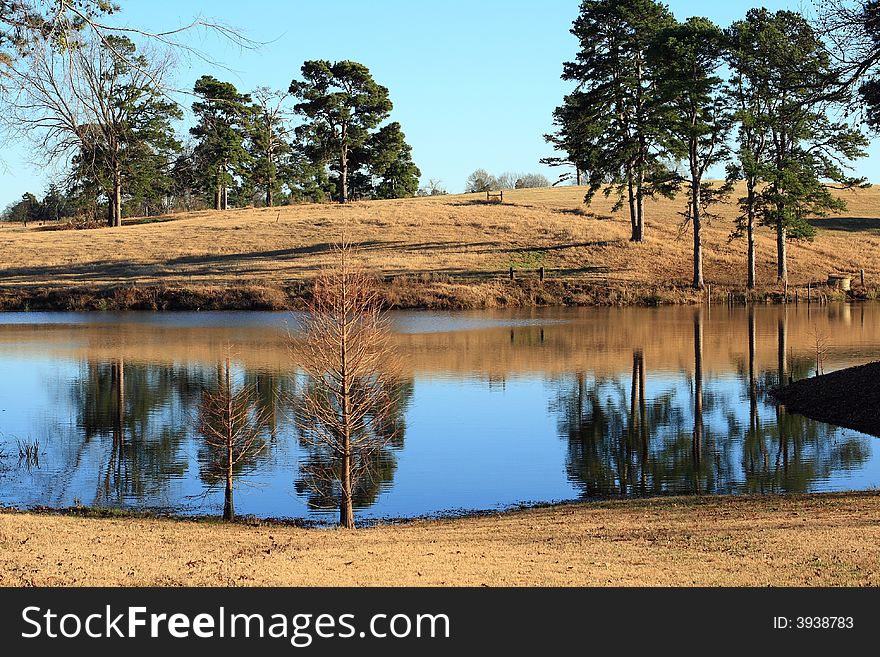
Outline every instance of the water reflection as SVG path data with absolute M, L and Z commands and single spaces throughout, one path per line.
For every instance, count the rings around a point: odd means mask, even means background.
M 187 434 L 186 409 L 197 397 L 199 383 L 191 372 L 183 368 L 127 363 L 121 356 L 110 362 L 86 362 L 80 375 L 73 380 L 70 387 L 70 399 L 82 437 L 81 451 L 76 453 L 69 468 L 73 474 L 81 467 L 81 458 L 93 458 L 90 448 L 95 441 L 103 443 L 104 463 L 97 465 L 98 475 L 93 498 L 84 490 L 78 498 L 97 505 L 117 506 L 133 500 L 144 503 L 168 499 L 168 483 L 186 472 L 189 463 L 183 449 Z
M 705 383 L 703 362 L 704 310 L 693 313 L 693 374 L 685 373 L 685 386 L 665 376 L 658 378 L 656 392 L 649 397 L 646 392 L 645 355 L 640 348 L 633 349 L 630 392 L 627 400 L 623 376 L 588 378 L 583 372 L 556 382 L 557 396 L 551 408 L 558 417 L 559 434 L 568 441 L 567 472 L 583 498 L 692 493 L 753 493 L 806 492 L 815 489 L 817 484 L 862 467 L 870 458 L 869 438 L 787 412 L 767 393 L 771 387 L 789 378 L 799 378 L 810 374 L 808 358 L 795 358 L 787 351 L 787 318 L 784 314 L 777 322 L 777 361 L 775 371 L 757 372 L 755 309 L 747 311 L 747 369 L 738 368 L 737 376 L 745 385 L 748 404 L 748 420 L 741 420 L 736 396 L 725 380 Z
M 391 388 L 389 397 L 393 400 L 390 412 L 378 418 L 381 424 L 375 431 L 382 448 L 365 455 L 358 450 L 353 450 L 354 464 L 352 470 L 352 503 L 355 510 L 363 510 L 373 505 L 381 491 L 391 487 L 397 465 L 397 452 L 403 449 L 406 431 L 405 413 L 412 399 L 414 388 L 413 378 L 409 378 L 394 384 L 386 384 Z M 326 445 L 321 445 L 307 440 L 298 429 L 297 434 L 305 452 L 295 484 L 296 492 L 305 498 L 311 510 L 331 511 L 338 508 L 341 492 L 339 483 L 342 479 L 341 462 L 337 454 Z
M 827 371 L 880 355 L 879 306 L 797 308 L 672 308 L 467 314 L 444 314 L 441 331 L 429 332 L 427 314 L 398 314 L 398 344 L 407 361 L 408 374 L 393 390 L 397 405 L 386 432 L 396 438 L 364 468 L 353 492 L 359 516 L 401 516 L 554 499 L 683 494 L 799 492 L 875 487 L 880 481 L 880 461 L 875 438 L 806 419 L 775 404 L 768 391 L 780 382 L 815 375 L 814 329 L 828 335 Z M 20 506 L 81 504 L 172 509 L 187 513 L 219 513 L 223 510 L 228 471 L 198 431 L 206 390 L 248 388 L 263 448 L 234 464 L 236 511 L 267 516 L 317 516 L 332 521 L 338 500 L 332 456 L 302 441 L 293 410 L 305 384 L 290 361 L 283 317 L 245 313 L 240 324 L 204 313 L 192 321 L 185 315 L 151 324 L 149 315 L 64 323 L 24 323 L 19 315 L 0 329 L 0 454 L 0 503 Z M 36 468 L 15 467 L 18 440 L 38 441 L 44 451 Z M 234 352 L 227 375 L 224 354 L 229 344 Z

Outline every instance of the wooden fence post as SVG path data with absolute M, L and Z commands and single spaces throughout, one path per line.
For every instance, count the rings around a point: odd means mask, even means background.
M 509 269 L 509 278 L 510 280 L 514 280 L 514 270 L 512 266 Z
M 864 288 L 865 286 L 865 278 L 864 269 L 860 269 L 860 279 L 861 287 Z
M 545 276 L 545 269 L 542 265 L 539 270 L 539 275 L 540 281 L 544 282 Z

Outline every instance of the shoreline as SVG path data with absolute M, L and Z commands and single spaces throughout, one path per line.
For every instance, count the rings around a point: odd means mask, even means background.
M 683 285 L 658 285 L 580 281 L 562 279 L 541 281 L 529 279 L 458 281 L 441 279 L 436 281 L 427 275 L 386 279 L 378 285 L 385 309 L 393 310 L 474 310 L 504 308 L 695 305 L 705 302 L 707 294 Z M 188 285 L 171 283 L 97 286 L 40 286 L 0 287 L 0 312 L 65 311 L 239 311 L 277 311 L 302 309 L 309 296 L 309 282 L 301 281 L 287 284 Z M 768 286 L 749 292 L 743 289 L 712 286 L 712 304 L 786 303 L 782 293 L 774 286 Z M 812 303 L 874 300 L 880 297 L 880 290 L 873 288 L 844 291 L 817 286 L 813 291 Z M 787 303 L 806 303 L 806 290 L 791 287 Z
M 598 585 L 709 586 L 880 586 L 880 491 L 751 496 L 668 497 L 559 504 L 464 518 L 423 520 L 351 530 L 305 528 L 264 523 L 232 523 L 109 515 L 101 518 L 0 510 L 0 586 L 69 585 L 322 586 L 594 586 Z
M 847 368 L 819 376 L 799 380 L 773 391 L 773 396 L 789 410 L 812 419 L 880 437 L 880 418 L 877 411 L 880 406 L 880 390 L 876 384 L 880 375 L 880 361 Z

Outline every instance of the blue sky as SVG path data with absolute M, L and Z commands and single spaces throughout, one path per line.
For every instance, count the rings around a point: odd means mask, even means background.
M 193 33 L 188 39 L 212 59 L 226 63 L 227 71 L 196 60 L 182 61 L 175 81 L 180 88 L 190 88 L 197 77 L 208 72 L 248 92 L 258 85 L 285 90 L 305 59 L 354 60 L 367 64 L 377 81 L 389 88 L 394 107 L 391 118 L 401 123 L 424 179 L 438 178 L 450 192 L 462 192 L 467 175 L 479 166 L 497 174 L 506 171 L 540 171 L 553 181 L 559 172 L 539 165 L 537 160 L 552 153 L 542 136 L 551 129 L 551 113 L 571 86 L 559 79 L 563 61 L 573 58 L 577 44 L 568 31 L 578 11 L 579 0 L 452 0 L 429 3 L 398 0 L 355 1 L 205 0 L 119 0 L 123 8 L 118 20 L 158 30 L 185 24 L 198 15 L 223 21 L 264 45 L 253 51 L 242 51 L 213 36 Z M 49 179 L 60 172 L 42 162 L 29 144 L 5 144 L 2 157 L 5 169 L 0 176 L 0 207 L 29 191 L 41 195 Z M 704 14 L 722 26 L 740 17 L 755 3 L 676 0 L 667 3 L 679 19 Z M 858 173 L 880 182 L 880 148 L 874 146 L 870 157 L 858 164 Z M 810 7 L 810 0 L 770 0 L 762 4 L 770 9 Z

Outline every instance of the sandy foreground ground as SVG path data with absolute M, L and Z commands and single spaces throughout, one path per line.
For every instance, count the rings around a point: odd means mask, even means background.
M 228 526 L 219 522 L 134 518 L 95 518 L 11 512 L 0 512 L 0 586 L 125 585 L 290 585 L 514 586 L 527 585 L 743 585 L 880 586 L 880 492 L 753 498 L 734 497 L 676 498 L 567 505 L 462 519 L 425 521 L 350 531 L 239 524 Z

